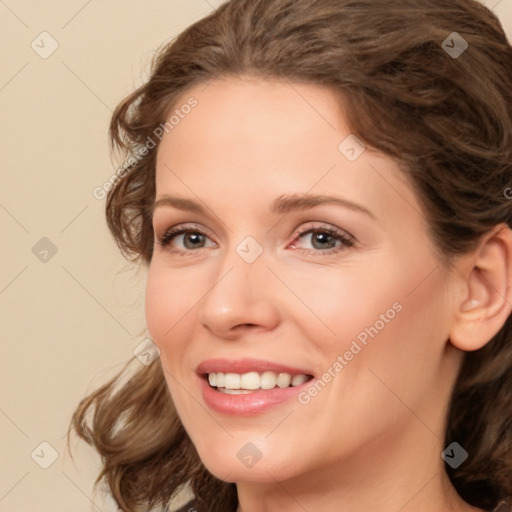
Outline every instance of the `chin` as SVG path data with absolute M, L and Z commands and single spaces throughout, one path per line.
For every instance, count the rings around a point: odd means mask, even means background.
M 291 478 L 293 475 L 289 470 L 285 472 L 282 471 L 282 466 L 292 466 L 292 464 L 269 463 L 261 460 L 252 467 L 246 467 L 242 464 L 235 461 L 231 458 L 218 456 L 219 457 L 206 457 L 201 459 L 207 470 L 217 478 L 223 481 L 233 483 L 250 482 L 273 483 Z
M 296 470 L 296 460 L 286 460 L 286 454 L 274 447 L 270 447 L 262 435 L 262 441 L 253 440 L 255 436 L 240 434 L 226 442 L 221 443 L 205 439 L 199 442 L 193 442 L 201 460 L 210 473 L 219 479 L 228 482 L 240 482 L 244 481 L 263 482 L 273 482 L 277 479 L 285 479 L 292 476 L 291 472 Z M 290 474 L 284 474 L 285 467 Z

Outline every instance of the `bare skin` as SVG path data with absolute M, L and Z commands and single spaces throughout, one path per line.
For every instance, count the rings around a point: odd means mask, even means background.
M 448 480 L 443 459 L 443 424 L 450 396 L 464 351 L 480 348 L 501 328 L 512 308 L 511 275 L 512 235 L 503 225 L 488 235 L 476 251 L 459 259 L 450 274 L 431 242 L 418 200 L 393 160 L 367 148 L 352 162 L 338 146 L 351 133 L 331 92 L 316 86 L 268 82 L 246 77 L 221 79 L 192 88 L 182 98 L 195 97 L 199 105 L 164 137 L 158 150 L 156 201 L 160 201 L 154 212 L 155 249 L 148 276 L 146 310 L 148 328 L 161 353 L 161 361 L 176 409 L 205 466 L 218 478 L 238 484 L 239 512 L 310 511 L 390 512 L 479 511 L 461 499 Z M 217 358 L 259 358 L 309 370 L 317 380 L 330 371 L 331 378 L 318 393 L 306 394 L 247 417 L 216 412 L 204 402 L 195 369 L 204 359 Z M 298 197 L 315 194 L 337 196 L 366 210 L 330 203 L 290 210 L 286 214 L 270 211 L 275 200 L 289 193 Z M 252 263 L 245 261 L 235 249 L 249 235 L 263 251 Z M 205 213 L 181 210 L 163 200 L 168 196 L 189 199 L 205 207 Z M 236 455 L 248 443 L 257 448 L 262 458 L 250 468 Z M 377 332 L 357 351 L 352 342 L 372 325 Z M 189 233 L 174 236 L 166 246 L 159 242 L 171 228 L 186 225 Z

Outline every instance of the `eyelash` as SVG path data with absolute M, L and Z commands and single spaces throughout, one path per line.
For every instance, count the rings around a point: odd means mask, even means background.
M 292 243 L 310 233 L 323 233 L 333 237 L 342 243 L 337 247 L 324 250 L 318 249 L 297 249 L 309 254 L 313 253 L 316 255 L 335 254 L 355 245 L 354 238 L 342 232 L 332 228 L 324 227 L 308 227 L 300 230 L 296 235 Z M 190 233 L 199 234 L 203 236 L 208 237 L 206 233 L 193 225 L 182 225 L 170 229 L 163 234 L 156 242 L 163 247 L 168 247 L 172 240 L 178 235 Z M 192 252 L 198 252 L 202 249 L 208 249 L 208 247 L 199 247 L 201 248 L 191 250 L 167 249 L 171 253 L 179 255 L 186 255 Z

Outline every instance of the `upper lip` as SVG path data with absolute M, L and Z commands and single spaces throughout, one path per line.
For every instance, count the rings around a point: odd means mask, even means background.
M 235 373 L 242 374 L 254 371 L 258 372 L 271 371 L 278 373 L 288 373 L 292 375 L 298 374 L 313 375 L 311 371 L 303 368 L 296 368 L 267 360 L 247 358 L 241 359 L 230 359 L 216 358 L 203 361 L 198 365 L 196 370 L 199 375 L 214 373 Z

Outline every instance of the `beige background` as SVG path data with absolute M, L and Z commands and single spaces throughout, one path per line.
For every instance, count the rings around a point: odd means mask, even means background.
M 0 273 L 0 333 L 1 337 L 0 402 L 0 512 L 116 511 L 116 506 L 101 493 L 93 493 L 93 482 L 100 466 L 97 455 L 74 438 L 74 464 L 64 444 L 71 413 L 82 397 L 117 372 L 132 355 L 135 348 L 144 338 L 144 273 L 126 265 L 111 240 L 104 221 L 104 201 L 93 197 L 93 189 L 103 184 L 116 169 L 108 154 L 107 131 L 110 115 L 117 102 L 144 79 L 153 50 L 220 4 L 220 0 L 115 1 L 111 0 L 28 1 L 0 0 L 0 32 L 3 61 L 0 71 L 1 158 L 0 215 L 2 238 Z M 484 3 L 498 15 L 512 40 L 512 0 L 490 0 Z M 46 470 L 39 465 L 51 462 L 52 449 L 40 443 L 49 443 L 59 456 Z M 42 238 L 47 237 L 58 251 L 53 255 Z M 45 59 L 46 53 L 58 42 L 58 49 Z

